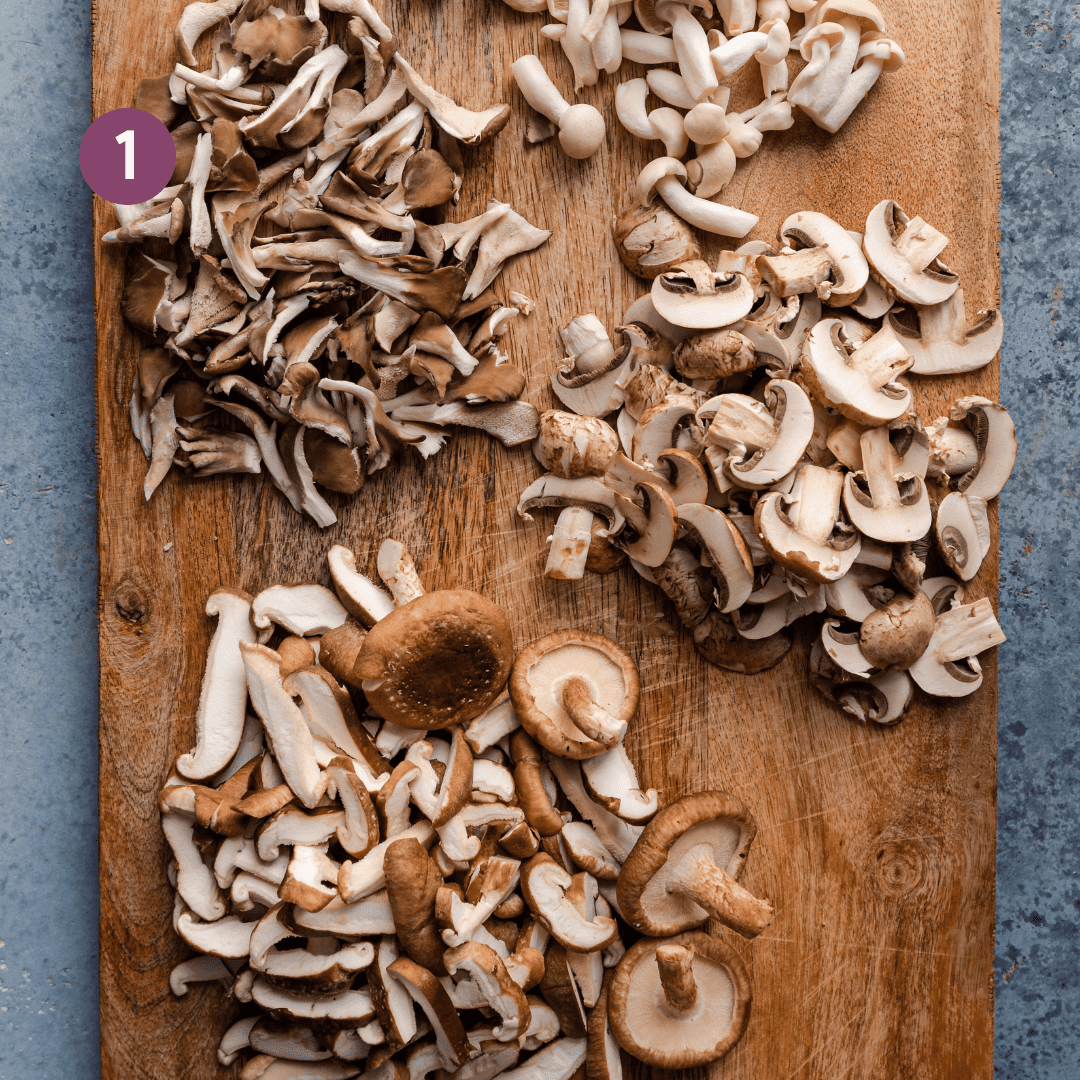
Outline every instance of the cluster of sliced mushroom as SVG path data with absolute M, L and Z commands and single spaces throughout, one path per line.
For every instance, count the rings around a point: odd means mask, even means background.
M 738 161 L 757 153 L 766 131 L 790 129 L 795 105 L 827 132 L 838 132 L 883 72 L 893 72 L 905 62 L 901 47 L 885 35 L 885 17 L 871 0 L 715 0 L 504 0 L 515 10 L 547 13 L 557 21 L 542 28 L 543 36 L 559 42 L 573 68 L 575 91 L 598 82 L 601 72 L 617 73 L 624 59 L 648 66 L 647 76 L 622 82 L 615 90 L 615 108 L 622 126 L 639 139 L 664 145 L 664 155 L 649 163 L 637 180 L 637 205 L 627 213 L 641 215 L 657 194 L 680 219 L 711 233 L 743 238 L 758 221 L 755 215 L 710 201 L 732 180 Z M 596 152 L 606 136 L 603 117 L 591 104 L 569 105 L 534 54 L 516 60 L 512 68 L 520 91 L 537 114 L 526 137 L 536 143 L 557 133 L 563 150 L 572 157 L 585 158 Z M 729 112 L 730 80 L 751 62 L 758 66 L 765 99 L 743 112 Z M 796 50 L 807 63 L 791 81 L 787 59 Z M 802 15 L 802 26 L 791 33 L 792 12 Z M 649 94 L 665 104 L 649 110 Z
M 752 815 L 737 798 L 717 791 L 687 795 L 663 807 L 658 792 L 642 790 L 621 742 L 640 697 L 637 668 L 621 647 L 599 635 L 560 630 L 532 643 L 515 658 L 509 622 L 501 609 L 476 592 L 424 590 L 406 549 L 389 539 L 378 550 L 377 569 L 389 593 L 357 569 L 353 552 L 338 545 L 327 556 L 333 591 L 319 584 L 274 585 L 253 597 L 233 587 L 214 591 L 205 609 L 219 620 L 208 652 L 192 750 L 180 757 L 158 800 L 176 895 L 172 925 L 197 954 L 172 970 L 170 985 L 179 996 L 193 983 L 221 980 L 244 1013 L 221 1037 L 218 1058 L 226 1066 L 250 1049 L 242 1080 L 314 1080 L 355 1076 L 401 1080 L 448 1074 L 466 1080 L 568 1080 L 585 1068 L 591 1080 L 621 1078 L 619 1046 L 649 1063 L 677 1068 L 715 1060 L 739 1040 L 748 1022 L 751 994 L 746 968 L 735 950 L 699 930 L 711 916 L 748 938 L 770 925 L 773 908 L 737 883 L 756 831 Z
M 501 298 L 491 289 L 507 260 L 542 244 L 551 235 L 495 199 L 478 218 L 443 223 L 444 208 L 457 200 L 465 174 L 459 144 L 476 145 L 494 136 L 510 117 L 508 104 L 472 113 L 427 84 L 398 51 L 393 34 L 368 0 L 309 0 L 301 17 L 253 0 L 188 4 L 176 28 L 178 60 L 172 72 L 140 82 L 136 104 L 170 126 L 178 155 L 170 185 L 146 204 L 115 207 L 120 224 L 104 242 L 150 245 L 132 250 L 122 305 L 127 321 L 156 342 L 141 352 L 130 398 L 131 426 L 150 464 L 143 487 L 147 500 L 172 467 L 201 475 L 266 472 L 290 503 L 325 527 L 337 519 L 322 490 L 353 494 L 402 447 L 411 446 L 426 458 L 440 450 L 452 426 L 479 428 L 510 446 L 535 437 L 537 410 L 519 399 L 526 379 L 499 348 L 499 339 L 532 302 L 520 293 Z M 193 48 L 206 32 L 213 33 L 211 66 L 197 71 Z M 344 43 L 332 44 L 324 16 Z
M 958 276 L 938 259 L 949 240 L 887 199 L 873 208 L 862 233 L 851 233 L 822 213 L 798 211 L 781 224 L 779 251 L 757 240 L 722 255 L 714 269 L 693 249 L 629 308 L 613 343 L 595 315 L 578 316 L 561 334 L 569 356 L 551 378 L 551 389 L 567 410 L 542 413 L 534 454 L 547 471 L 522 493 L 517 512 L 527 518 L 540 509 L 558 509 L 544 575 L 574 581 L 587 571 L 612 572 L 629 558 L 636 572 L 665 591 L 706 659 L 736 671 L 754 673 L 780 662 L 791 646 L 790 625 L 803 616 L 827 613 L 810 659 L 814 684 L 858 719 L 890 724 L 903 718 L 917 686 L 933 696 L 964 696 L 983 681 L 977 655 L 1004 640 L 988 599 L 964 595 L 990 547 L 987 503 L 997 496 L 1013 469 L 1017 446 L 1012 420 L 1002 405 L 974 395 L 956 401 L 948 415 L 924 426 L 917 412 L 918 378 L 976 370 L 992 361 L 1003 341 L 1000 315 L 991 310 L 969 326 Z

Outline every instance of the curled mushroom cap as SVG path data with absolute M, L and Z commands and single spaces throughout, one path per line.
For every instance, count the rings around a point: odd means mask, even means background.
M 620 647 L 601 635 L 568 629 L 551 633 L 527 646 L 514 661 L 508 686 L 514 708 L 525 730 L 546 749 L 559 756 L 580 759 L 598 756 L 620 739 L 637 708 L 640 690 L 639 676 L 633 660 Z M 597 734 L 611 742 L 597 740 Z M 580 726 L 583 722 L 592 734 Z
M 396 609 L 373 626 L 358 654 L 353 671 L 353 680 L 361 683 L 370 705 L 385 719 L 401 726 L 417 729 L 443 728 L 475 718 L 491 706 L 502 690 L 510 670 L 513 652 L 510 624 L 503 610 L 479 594 L 464 590 L 430 592 Z
M 705 933 L 692 931 L 662 941 L 646 938 L 632 946 L 620 961 L 607 993 L 607 1014 L 612 1033 L 626 1051 L 647 1064 L 667 1069 L 682 1069 L 703 1065 L 723 1057 L 742 1038 L 749 1020 L 752 995 L 749 974 L 737 953 L 729 946 Z
M 754 937 L 769 925 L 774 911 L 767 901 L 759 900 L 734 880 L 741 871 L 757 829 L 752 815 L 740 800 L 723 792 L 711 791 L 685 796 L 659 811 L 643 831 L 620 872 L 617 888 L 618 905 L 628 923 L 648 936 L 666 936 L 699 926 L 711 916 L 745 936 Z

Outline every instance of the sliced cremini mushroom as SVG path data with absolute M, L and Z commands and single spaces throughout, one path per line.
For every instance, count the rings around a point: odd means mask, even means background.
M 370 705 L 385 719 L 402 726 L 422 729 L 441 728 L 470 720 L 489 708 L 505 685 L 512 659 L 512 640 L 508 621 L 501 609 L 481 595 L 464 590 L 430 592 L 398 608 L 372 627 L 357 657 L 352 677 L 362 685 Z
M 938 548 L 950 569 L 963 581 L 971 580 L 978 571 L 991 546 L 991 536 L 986 504 L 983 500 L 958 492 L 951 492 L 938 506 L 934 521 L 934 533 Z
M 635 499 L 615 494 L 616 506 L 625 522 L 619 533 L 608 533 L 612 543 L 627 553 L 635 562 L 647 567 L 659 566 L 669 555 L 677 535 L 680 509 L 662 487 L 649 483 L 635 485 Z
M 598 755 L 623 738 L 628 720 L 635 714 L 641 686 L 633 660 L 613 642 L 597 634 L 562 629 L 537 640 L 518 654 L 510 674 L 508 686 L 514 709 L 526 731 L 546 749 L 560 756 L 581 759 Z
M 982 684 L 983 674 L 977 659 L 978 654 L 1007 640 L 994 614 L 990 601 L 984 598 L 970 604 L 957 606 L 938 613 L 932 638 L 926 650 L 910 669 L 910 675 L 925 693 L 943 697 L 962 697 L 973 693 Z
M 864 535 L 886 542 L 913 541 L 925 536 L 930 528 L 932 512 L 928 491 L 921 476 L 903 472 L 889 439 L 889 430 L 883 426 L 865 431 L 860 439 L 862 469 L 844 477 L 844 507 L 854 526 Z
M 659 811 L 645 829 L 623 866 L 618 879 L 617 894 L 620 909 L 632 927 L 651 936 L 668 936 L 699 926 L 711 916 L 747 938 L 757 936 L 772 922 L 773 910 L 769 903 L 754 896 L 735 880 L 742 869 L 757 828 L 752 815 L 740 800 L 723 792 L 702 792 L 681 798 Z
M 722 612 L 728 612 L 742 606 L 748 599 L 753 589 L 753 567 L 750 553 L 740 532 L 722 511 L 707 505 L 688 503 L 678 507 L 678 523 L 687 534 L 689 540 L 700 545 L 703 556 L 706 556 L 715 581 L 717 605 Z
M 885 318 L 913 358 L 912 370 L 915 374 L 928 375 L 956 374 L 976 370 L 991 362 L 1000 350 L 1005 326 L 998 310 L 979 312 L 979 318 L 972 326 L 968 326 L 963 289 L 958 287 L 951 297 L 939 304 L 917 308 L 918 329 L 914 330 L 891 312 Z
M 959 280 L 957 275 L 937 258 L 950 241 L 920 217 L 910 219 L 893 200 L 883 200 L 869 212 L 863 237 L 863 249 L 874 277 L 887 293 L 907 303 L 928 307 L 942 304 L 956 292 Z
M 740 957 L 730 946 L 700 931 L 690 931 L 662 941 L 646 937 L 630 948 L 619 963 L 609 987 L 606 1008 L 611 1031 L 625 1050 L 646 1064 L 667 1069 L 682 1069 L 705 1065 L 726 1055 L 743 1036 L 749 1020 L 752 995 L 749 975 Z

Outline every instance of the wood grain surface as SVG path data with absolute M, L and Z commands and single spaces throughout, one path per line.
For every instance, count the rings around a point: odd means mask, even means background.
M 232 1007 L 219 986 L 195 986 L 179 1001 L 168 990 L 169 969 L 187 954 L 170 927 L 172 899 L 154 797 L 176 757 L 193 745 L 193 719 L 212 621 L 202 613 L 206 595 L 223 582 L 255 592 L 274 581 L 328 580 L 323 555 L 332 543 L 346 543 L 371 570 L 380 539 L 393 535 L 409 545 L 428 587 L 463 586 L 483 591 L 510 612 L 517 646 L 568 624 L 610 635 L 638 659 L 644 694 L 627 745 L 643 780 L 671 797 L 702 787 L 731 790 L 749 803 L 761 827 L 743 881 L 777 906 L 772 928 L 752 943 L 734 939 L 751 972 L 755 1000 L 747 1036 L 709 1075 L 726 1080 L 928 1080 L 991 1076 L 997 664 L 989 657 L 981 691 L 953 705 L 920 699 L 900 727 L 881 730 L 855 723 L 809 688 L 806 633 L 777 669 L 753 678 L 727 673 L 700 660 L 663 595 L 627 570 L 575 584 L 542 580 L 543 541 L 552 521 L 520 522 L 513 513 L 519 493 L 541 470 L 529 454 L 466 432 L 426 464 L 407 457 L 373 478 L 356 498 L 329 496 L 341 520 L 325 532 L 295 514 L 270 484 L 252 477 L 194 480 L 172 474 L 147 505 L 140 492 L 145 463 L 128 427 L 127 404 L 139 342 L 119 315 L 124 250 L 96 247 L 100 593 L 100 936 L 102 1070 L 105 1080 L 199 1078 L 236 1074 L 217 1065 L 214 1050 Z M 952 237 L 944 259 L 961 273 L 970 312 L 997 304 L 998 30 L 997 6 L 972 0 L 880 0 L 890 32 L 908 53 L 904 69 L 882 79 L 840 135 L 828 136 L 801 118 L 789 133 L 767 133 L 762 151 L 741 166 L 722 199 L 762 216 L 752 236 L 771 240 L 784 215 L 816 208 L 857 229 L 874 203 L 890 196 Z M 543 17 L 515 13 L 498 0 L 383 0 L 384 12 L 417 70 L 470 107 L 511 101 L 513 119 L 493 144 L 465 152 L 467 175 L 454 221 L 473 215 L 495 196 L 554 233 L 547 245 L 513 264 L 496 285 L 534 296 L 538 309 L 503 341 L 529 379 L 525 397 L 543 409 L 551 403 L 547 380 L 560 354 L 556 328 L 591 310 L 610 328 L 644 288 L 617 263 L 608 227 L 652 149 L 623 132 L 614 117 L 612 77 L 581 95 L 606 115 L 608 142 L 590 162 L 570 162 L 554 144 L 525 145 L 526 108 L 510 79 L 511 62 L 535 51 L 564 88 L 570 84 L 569 64 L 540 33 Z M 137 81 L 170 68 L 179 0 L 97 0 L 94 25 L 93 114 L 133 104 Z M 997 363 L 977 375 L 918 382 L 918 407 L 925 421 L 941 415 L 960 394 L 998 395 Z M 969 593 L 996 599 L 996 545 Z M 114 225 L 111 208 L 95 198 L 95 237 Z M 733 109 L 754 104 L 749 86 L 733 95 Z M 628 64 L 618 79 L 642 73 Z

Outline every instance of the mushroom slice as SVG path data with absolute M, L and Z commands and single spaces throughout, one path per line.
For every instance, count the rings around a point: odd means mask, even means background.
M 938 613 L 932 638 L 926 650 L 909 670 L 911 676 L 926 693 L 942 697 L 962 697 L 973 693 L 982 683 L 983 675 L 977 659 L 979 653 L 1004 642 L 1006 638 L 997 621 L 989 599 L 983 598 L 972 604 L 962 605 Z
M 844 576 L 834 582 L 826 583 L 823 590 L 827 609 L 830 614 L 860 623 L 880 606 L 874 603 L 869 594 L 887 578 L 887 572 L 876 568 L 855 564 Z
M 370 627 L 394 610 L 394 600 L 367 577 L 357 570 L 354 552 L 341 545 L 333 545 L 327 556 L 327 562 L 337 595 L 348 611 L 366 626 Z
M 573 860 L 577 865 L 599 880 L 615 881 L 622 864 L 616 861 L 604 845 L 596 831 L 587 822 L 571 821 L 564 824 L 561 834 Z
M 250 1046 L 249 1036 L 252 1029 L 262 1018 L 258 1016 L 252 1016 L 237 1021 L 229 1027 L 222 1037 L 217 1050 L 217 1057 L 220 1064 L 224 1066 L 228 1066 L 234 1063 L 242 1050 Z
M 939 504 L 934 522 L 934 531 L 939 550 L 951 570 L 963 581 L 971 580 L 978 571 L 991 546 L 991 536 L 986 501 L 960 492 L 952 492 Z
M 582 765 L 582 774 L 585 787 L 589 794 L 596 802 L 623 819 L 635 824 L 643 824 L 652 818 L 660 807 L 659 793 L 652 789 L 646 791 L 640 790 L 638 778 L 621 742 L 605 753 L 584 761 Z
M 524 820 L 524 813 L 517 807 L 512 807 L 497 803 L 467 804 L 439 830 L 442 852 L 450 859 L 456 862 L 470 862 L 480 853 L 481 837 L 471 834 L 469 830 L 479 830 L 495 821 L 515 824 Z
M 345 822 L 336 829 L 336 839 L 343 849 L 354 858 L 362 858 L 379 840 L 378 819 L 368 791 L 356 772 L 354 762 L 347 757 L 335 757 L 324 770 L 328 778 L 327 794 L 340 800 L 345 810 Z
M 417 963 L 438 975 L 446 974 L 442 959 L 443 947 L 435 921 L 436 893 L 444 882 L 435 865 L 420 841 L 414 837 L 398 836 L 388 845 L 384 862 L 387 895 L 392 908 L 397 937 L 403 949 Z
M 386 887 L 384 864 L 387 848 L 396 840 L 414 838 L 424 845 L 431 844 L 436 834 L 428 821 L 420 821 L 410 827 L 402 833 L 375 846 L 359 862 L 343 862 L 338 877 L 338 891 L 345 903 L 351 903 Z
M 548 792 L 544 782 L 545 770 L 536 744 L 525 730 L 518 730 L 510 737 L 510 751 L 515 764 L 514 779 L 517 798 L 529 825 L 542 837 L 555 835 L 562 831 L 564 824 L 561 814 L 552 806 L 553 798 Z
M 377 948 L 376 961 L 368 970 L 368 985 L 379 1022 L 385 1035 L 388 1046 L 393 1049 L 407 1045 L 417 1036 L 418 1030 L 412 999 L 401 982 L 389 974 L 389 967 L 398 958 L 399 950 L 396 937 L 391 933 L 381 937 Z
M 466 901 L 458 901 L 456 897 L 451 905 L 449 924 L 442 932 L 442 939 L 447 946 L 455 947 L 469 941 L 516 888 L 519 880 L 520 861 L 493 855 L 484 860 L 482 868 L 470 881 Z
M 499 1080 L 571 1080 L 583 1067 L 586 1057 L 586 1039 L 582 1037 L 574 1037 L 564 1036 L 548 1043 L 535 1052 L 524 1064 L 499 1074 Z
M 445 966 L 450 976 L 461 975 L 473 981 L 477 986 L 485 1004 L 497 1012 L 503 1021 L 492 1030 L 493 1039 L 505 1042 L 517 1040 L 529 1027 L 531 1011 L 523 991 L 510 977 L 502 960 L 496 952 L 489 947 L 474 941 L 468 941 L 447 950 L 444 955 Z
M 399 52 L 394 57 L 398 69 L 404 77 L 410 94 L 425 107 L 438 125 L 450 135 L 468 145 L 476 145 L 494 136 L 504 127 L 510 117 L 510 106 L 505 104 L 493 106 L 481 113 L 475 113 L 462 107 L 424 82 L 413 68 L 404 59 Z
M 175 928 L 178 934 L 192 947 L 202 953 L 224 958 L 247 958 L 249 949 L 249 940 L 255 924 L 243 922 L 238 916 L 230 916 L 211 922 L 200 921 L 191 911 L 185 910 L 177 918 Z
M 815 419 L 812 404 L 803 389 L 790 380 L 776 379 L 768 383 L 764 392 L 764 403 L 742 394 L 724 394 L 700 406 L 697 412 L 699 418 L 711 418 L 706 439 L 706 446 L 721 446 L 729 452 L 723 470 L 738 486 L 752 489 L 770 487 L 789 474 L 802 458 L 814 434 Z
M 800 350 L 800 376 L 810 392 L 823 404 L 836 409 L 844 416 L 864 426 L 887 424 L 912 410 L 912 391 L 894 380 L 911 368 L 911 357 L 890 326 L 885 326 L 864 344 L 849 353 L 839 334 L 843 325 L 840 319 L 824 319 L 813 328 Z
M 625 522 L 618 534 L 609 533 L 611 542 L 626 553 L 636 562 L 648 567 L 660 566 L 669 555 L 677 535 L 679 510 L 670 497 L 662 488 L 651 484 L 638 484 L 636 488 L 636 497 L 641 500 L 641 505 L 616 493 L 615 497 L 616 507 Z
M 399 607 L 423 595 L 425 590 L 421 582 L 413 560 L 406 548 L 398 540 L 386 539 L 381 543 L 377 556 L 377 570 L 384 583 L 388 586 L 393 596 L 395 606 Z
M 481 754 L 520 727 L 520 722 L 515 714 L 506 690 L 488 710 L 470 722 L 465 728 L 465 737 L 475 755 Z
M 315 993 L 335 993 L 345 989 L 359 971 L 370 965 L 374 958 L 374 947 L 368 942 L 353 943 L 330 953 L 317 954 L 304 949 L 278 949 L 278 943 L 296 935 L 284 920 L 286 904 L 282 903 L 270 911 L 255 925 L 251 935 L 250 958 L 251 967 L 274 980 L 287 980 L 290 987 L 302 992 Z
M 879 670 L 864 654 L 861 649 L 859 629 L 852 629 L 836 619 L 826 619 L 822 626 L 820 639 L 826 653 L 836 666 L 849 675 L 863 679 L 867 679 Z
M 310 1027 L 278 1022 L 263 1016 L 249 1033 L 249 1045 L 259 1053 L 294 1062 L 308 1062 L 325 1061 L 333 1056 L 332 1052 L 321 1045 Z
M 913 358 L 912 370 L 915 374 L 932 375 L 956 374 L 979 369 L 992 361 L 1002 346 L 1004 323 L 998 310 L 979 312 L 979 321 L 968 327 L 963 289 L 958 287 L 951 297 L 939 304 L 917 309 L 918 331 L 912 330 L 890 312 L 886 320 Z
M 729 326 L 744 318 L 753 306 L 754 290 L 742 274 L 715 272 L 702 260 L 685 262 L 674 269 L 655 278 L 651 290 L 653 304 L 658 314 L 672 324 L 696 330 L 703 330 Z
M 386 891 L 380 891 L 349 904 L 336 897 L 315 913 L 296 906 L 286 918 L 296 931 L 309 937 L 327 936 L 349 941 L 356 941 L 376 935 L 394 933 L 395 922 Z
M 318 912 L 336 897 L 336 880 L 341 866 L 326 855 L 327 844 L 315 846 L 298 845 L 294 846 L 285 878 L 279 890 L 279 898 L 305 911 Z M 334 886 L 327 886 L 324 882 L 333 882 Z
M 213 873 L 218 885 L 226 889 L 233 883 L 241 870 L 277 886 L 283 880 L 288 866 L 289 854 L 276 851 L 272 859 L 264 860 L 258 856 L 256 839 L 240 837 L 226 839 L 220 844 L 213 865 Z
M 253 620 L 256 627 L 265 632 L 274 624 L 280 625 L 296 636 L 320 635 L 344 623 L 348 613 L 331 591 L 318 584 L 274 585 L 259 593 L 252 602 Z
M 863 238 L 863 249 L 874 277 L 887 293 L 909 303 L 927 307 L 944 303 L 957 291 L 959 277 L 937 258 L 950 241 L 920 217 L 910 219 L 896 203 L 890 200 L 883 200 L 869 212 Z
M 321 806 L 309 811 L 299 808 L 293 804 L 285 806 L 259 827 L 254 840 L 258 856 L 264 863 L 272 863 L 281 856 L 281 847 L 325 845 L 346 822 L 345 812 L 332 806 Z
M 566 960 L 572 977 L 577 986 L 584 1007 L 588 1009 L 595 1007 L 601 993 L 604 974 L 603 950 L 596 949 L 588 952 L 567 951 Z M 587 871 L 572 875 L 571 885 L 566 891 L 566 896 L 586 922 L 593 922 L 599 912 L 603 918 L 611 918 L 611 910 L 602 899 L 598 899 L 598 883 Z M 617 935 L 607 948 L 620 942 Z
M 530 908 L 557 941 L 567 949 L 579 952 L 590 952 L 604 949 L 619 935 L 614 919 L 600 916 L 590 919 L 577 908 L 567 893 L 575 879 L 547 853 L 540 852 L 527 862 L 522 870 L 521 881 L 522 893 Z
M 708 557 L 717 586 L 717 601 L 721 611 L 728 612 L 742 606 L 748 599 L 754 588 L 754 576 L 751 555 L 740 532 L 721 510 L 701 504 L 687 503 L 678 508 L 678 523 L 688 533 L 689 539 L 698 544 Z
M 899 472 L 899 462 L 890 442 L 888 428 L 876 427 L 865 431 L 860 439 L 863 470 L 844 476 L 844 507 L 853 524 L 862 534 L 884 542 L 903 542 L 917 540 L 926 535 L 931 526 L 932 512 L 928 491 L 921 476 Z
M 697 404 L 690 396 L 670 395 L 659 403 L 644 410 L 640 415 L 632 440 L 632 458 L 639 465 L 656 465 L 662 452 L 675 446 L 680 433 L 684 431 L 690 431 L 695 448 L 700 448 L 701 436 L 695 415 Z
M 246 713 L 247 687 L 244 665 L 238 649 L 239 641 L 254 642 L 255 632 L 251 622 L 252 598 L 240 589 L 220 588 L 212 593 L 206 602 L 206 614 L 220 617 L 208 652 L 196 720 L 196 747 L 178 759 L 177 768 L 184 776 L 194 779 L 206 779 L 225 767 L 236 753 L 244 727 Z
M 823 694 L 860 722 L 887 726 L 897 723 L 904 718 L 913 700 L 915 685 L 907 671 L 883 671 L 866 679 L 849 677 L 827 654 L 819 639 L 812 646 L 810 660 L 810 675 L 812 684 Z
M 570 480 L 551 474 L 546 474 L 532 483 L 522 492 L 516 512 L 526 521 L 533 520 L 529 511 L 551 507 L 579 506 L 605 518 L 609 534 L 622 529 L 625 520 L 616 505 L 616 494 L 598 479 L 591 477 L 582 477 Z
M 974 436 L 978 458 L 976 466 L 956 480 L 958 490 L 970 496 L 989 501 L 998 495 L 1011 474 L 1016 459 L 1017 445 L 1014 425 L 1007 411 L 1003 406 L 981 397 L 973 396 L 959 399 L 950 410 L 950 418 L 954 423 L 966 425 Z
M 684 796 L 660 810 L 647 826 L 624 864 L 617 883 L 618 907 L 632 927 L 651 936 L 667 936 L 700 926 L 710 916 L 746 937 L 756 937 L 772 922 L 773 910 L 768 901 L 759 899 L 736 882 L 757 830 L 753 817 L 741 801 L 725 793 L 713 791 Z
M 429 592 L 387 615 L 371 629 L 357 657 L 353 673 L 354 681 L 361 682 L 370 706 L 385 719 L 402 726 L 423 729 L 442 728 L 473 719 L 491 706 L 505 685 L 513 657 L 511 629 L 505 613 L 484 596 L 465 590 Z
M 688 261 L 701 259 L 701 249 L 690 227 L 663 206 L 643 207 L 632 205 L 613 220 L 612 233 L 620 259 L 631 273 L 650 280 Z
M 162 829 L 173 853 L 177 866 L 177 894 L 201 918 L 211 923 L 226 915 L 226 907 L 214 875 L 202 860 L 200 849 L 196 846 L 193 835 L 195 824 L 194 813 L 174 811 L 161 814 Z
M 399 407 L 394 410 L 394 418 L 403 422 L 431 423 L 441 426 L 459 426 L 483 430 L 507 447 L 517 446 L 535 439 L 539 429 L 539 412 L 529 402 L 515 401 L 470 405 L 463 401 L 453 401 L 442 404 L 435 403 Z
M 807 464 L 799 468 L 789 497 L 777 491 L 765 495 L 755 508 L 755 526 L 769 555 L 776 561 L 794 573 L 817 582 L 837 581 L 848 572 L 860 552 L 860 537 L 840 516 L 840 502 L 844 481 L 843 473 Z
M 445 1063 L 455 1069 L 463 1065 L 470 1055 L 470 1044 L 455 1008 L 446 991 L 434 974 L 405 956 L 400 956 L 388 966 L 388 973 L 399 980 L 409 994 L 424 1012 L 432 1026 L 440 1052 Z
M 593 826 L 601 842 L 616 862 L 621 866 L 641 835 L 642 827 L 629 824 L 594 801 L 585 789 L 579 763 L 555 757 L 550 759 L 550 767 L 566 797 L 582 817 Z
M 608 988 L 606 1012 L 612 1033 L 625 1050 L 646 1064 L 667 1069 L 681 1069 L 705 1065 L 726 1055 L 745 1033 L 749 1018 L 752 995 L 749 974 L 737 953 L 728 945 L 704 933 L 692 931 L 661 941 L 645 938 L 630 948 L 620 962 Z
M 793 255 L 760 256 L 757 263 L 765 279 L 781 297 L 800 292 L 813 291 L 831 307 L 844 307 L 857 300 L 865 289 L 869 276 L 869 266 L 858 241 L 832 219 L 818 212 L 802 211 L 789 216 L 779 228 L 780 240 L 797 249 Z M 815 278 L 809 288 L 799 288 L 799 276 L 809 269 L 811 279 Z M 825 271 L 815 269 L 819 264 Z
M 265 1010 L 276 1016 L 286 1016 L 301 1020 L 330 1022 L 336 1025 L 343 1024 L 356 1028 L 371 1021 L 376 1016 L 368 989 L 348 990 L 314 996 L 279 986 L 261 975 L 255 979 L 251 989 L 252 999 Z
M 325 788 L 325 781 L 318 767 L 311 735 L 303 715 L 283 686 L 279 668 L 280 656 L 264 646 L 241 641 L 239 645 L 247 674 L 248 690 L 254 710 L 262 720 L 271 749 L 285 779 L 296 796 L 308 808 L 316 806 Z
M 186 996 L 189 985 L 193 983 L 219 981 L 228 989 L 233 984 L 233 975 L 219 957 L 202 955 L 191 958 L 175 966 L 169 974 L 169 984 L 171 992 L 178 997 Z
M 606 738 L 619 735 L 636 711 L 641 687 L 634 662 L 619 646 L 598 634 L 562 629 L 537 640 L 519 653 L 512 668 L 508 687 L 514 709 L 526 731 L 549 751 L 561 756 L 582 759 L 602 753 L 609 747 L 582 729 L 579 721 Z

